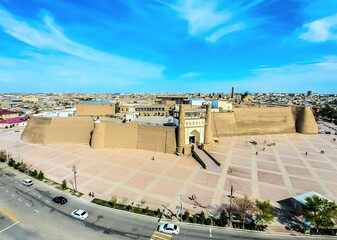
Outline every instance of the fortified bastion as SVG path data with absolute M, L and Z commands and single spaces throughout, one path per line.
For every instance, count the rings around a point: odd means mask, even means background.
M 56 118 L 32 117 L 22 134 L 21 139 L 26 142 L 41 144 L 68 143 L 87 144 L 94 148 L 131 148 L 170 153 L 175 153 L 177 136 L 179 128 L 148 125 L 133 123 L 127 123 L 123 124 L 106 122 L 98 123 L 94 123 L 92 118 L 86 117 L 60 118 Z M 306 134 L 318 134 L 318 127 L 310 107 L 269 107 L 267 108 L 238 108 L 231 112 L 213 112 L 211 115 L 213 136 L 229 136 L 259 134 L 299 133 Z

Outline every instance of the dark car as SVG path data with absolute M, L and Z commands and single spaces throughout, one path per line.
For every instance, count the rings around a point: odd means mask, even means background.
M 67 201 L 68 200 L 64 197 L 62 196 L 58 196 L 54 198 L 53 197 L 52 201 L 58 204 L 61 204 L 62 205 L 66 203 Z

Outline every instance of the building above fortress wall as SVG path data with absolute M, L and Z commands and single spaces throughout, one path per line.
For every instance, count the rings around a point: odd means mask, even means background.
M 92 102 L 87 102 L 89 103 L 84 102 L 82 103 L 76 104 L 76 115 L 79 116 L 98 116 L 115 115 L 115 104 L 113 103 L 105 103 L 96 102 L 98 103 Z
M 28 124 L 23 132 L 21 136 L 21 140 L 32 143 L 42 144 L 65 143 L 85 144 L 89 144 L 91 132 L 94 126 L 92 118 L 54 118 L 34 117 L 29 120 Z

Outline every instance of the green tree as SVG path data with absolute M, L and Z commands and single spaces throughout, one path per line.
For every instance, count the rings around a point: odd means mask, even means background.
M 65 179 L 62 181 L 62 188 L 64 191 L 67 187 L 67 183 Z
M 268 201 L 264 201 L 256 200 L 255 203 L 257 208 L 256 219 L 256 224 L 260 223 L 263 224 L 268 224 L 272 222 L 275 216 L 272 205 L 271 206 L 269 199 Z
M 314 196 L 308 197 L 306 199 L 307 203 L 304 209 L 304 216 L 309 219 L 313 227 L 316 228 L 316 232 L 318 233 L 318 230 L 322 228 L 327 228 L 332 227 L 334 226 L 333 219 L 337 213 L 337 204 L 334 202 L 324 198 L 322 198 L 316 195 L 312 195 Z
M 116 202 L 117 204 L 118 199 L 116 195 L 115 195 L 111 198 L 111 202 L 115 208 L 115 206 Z
M 44 176 L 44 173 L 41 171 L 40 170 L 37 176 L 37 179 L 42 180 L 43 180 Z

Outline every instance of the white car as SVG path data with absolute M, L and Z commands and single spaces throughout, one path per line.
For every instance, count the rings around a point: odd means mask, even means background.
M 83 210 L 79 209 L 75 209 L 75 210 L 71 212 L 71 216 L 77 219 L 82 220 L 86 219 L 88 217 L 88 213 Z
M 22 183 L 24 184 L 22 185 L 29 186 L 33 185 L 33 181 L 30 179 L 24 179 Z
M 179 233 L 179 226 L 175 225 L 176 224 L 165 223 L 164 224 L 160 224 L 157 228 L 157 231 L 162 233 L 166 233 L 174 235 L 178 235 Z

